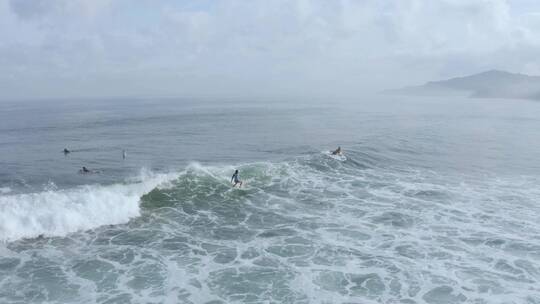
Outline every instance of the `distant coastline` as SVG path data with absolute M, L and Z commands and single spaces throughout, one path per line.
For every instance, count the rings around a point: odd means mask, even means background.
M 517 99 L 540 100 L 540 76 L 532 76 L 497 70 L 493 70 L 463 77 L 452 78 L 447 80 L 437 81 L 430 81 L 423 85 L 413 86 L 383 91 L 387 94 L 425 96 L 465 96 L 473 98 L 506 98 Z

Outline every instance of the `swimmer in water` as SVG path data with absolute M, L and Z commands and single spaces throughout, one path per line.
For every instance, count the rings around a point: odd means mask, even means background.
M 332 155 L 340 155 L 341 157 L 342 153 L 342 150 L 340 146 L 336 149 L 336 150 L 332 152 Z
M 232 177 L 231 178 L 231 183 L 233 183 L 234 181 L 233 187 L 236 187 L 237 184 L 239 184 L 239 188 L 241 188 L 243 183 L 241 180 L 239 180 L 238 174 L 239 176 L 239 171 L 237 170 L 236 169 Z

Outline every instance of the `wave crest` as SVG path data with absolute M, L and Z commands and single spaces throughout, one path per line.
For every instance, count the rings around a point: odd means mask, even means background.
M 90 229 L 104 225 L 124 223 L 140 214 L 140 208 L 139 204 L 141 196 L 159 186 L 166 186 L 168 182 L 176 178 L 179 174 L 154 174 L 143 171 L 140 178 L 128 184 L 117 184 L 105 186 L 97 185 L 88 185 L 66 190 L 50 190 L 37 193 L 8 195 L 0 196 L 0 241 L 11 241 L 23 238 L 36 237 L 40 235 L 51 236 L 62 236 L 76 231 Z

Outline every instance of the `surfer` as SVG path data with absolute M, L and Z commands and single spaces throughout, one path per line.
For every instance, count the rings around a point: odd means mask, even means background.
M 70 153 L 72 151 L 70 151 L 66 148 L 64 148 L 63 153 L 66 155 Z
M 332 151 L 332 155 L 340 155 L 341 157 L 342 153 L 342 150 L 340 146 L 338 146 L 338 148 L 336 150 Z
M 84 166 L 83 166 L 81 170 L 79 171 L 82 175 L 83 174 L 91 173 L 92 171 L 88 169 Z
M 126 150 L 122 150 L 122 155 L 123 159 L 126 159 L 127 154 Z
M 236 187 L 237 184 L 239 184 L 239 188 L 242 187 L 243 182 L 240 180 L 239 179 L 238 174 L 239 176 L 239 172 L 240 171 L 236 170 L 235 171 L 231 178 L 231 183 L 235 182 L 234 183 L 233 187 Z

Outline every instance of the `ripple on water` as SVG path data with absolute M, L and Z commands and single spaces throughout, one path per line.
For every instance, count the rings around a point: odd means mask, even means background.
M 400 255 L 414 260 L 419 260 L 425 258 L 425 254 L 423 253 L 421 248 L 420 247 L 419 249 L 417 245 L 407 244 L 409 245 L 402 245 L 395 247 L 396 252 Z
M 291 236 L 296 234 L 297 233 L 295 230 L 287 228 L 283 228 L 279 229 L 273 229 L 267 230 L 263 232 L 258 234 L 257 237 L 266 238 L 276 237 L 285 236 Z
M 293 302 L 297 300 L 305 299 L 305 297 L 292 289 L 288 283 L 294 276 L 292 273 L 281 269 L 257 266 L 250 267 L 230 268 L 210 272 L 208 286 L 220 296 L 229 301 L 252 302 L 260 302 L 262 297 L 267 299 L 272 298 L 281 299 L 285 302 Z
M 134 261 L 136 254 L 132 248 L 118 248 L 115 250 L 111 250 L 100 253 L 99 256 L 103 259 L 108 260 L 112 262 L 117 263 L 122 265 L 126 265 L 131 263 Z
M 286 245 L 281 245 L 271 246 L 266 249 L 267 252 L 277 255 L 284 258 L 303 256 L 307 256 L 312 254 L 314 250 L 313 246 L 309 246 L 294 244 L 290 244 Z
M 260 254 L 257 249 L 253 247 L 249 247 L 241 254 L 240 258 L 246 260 L 250 260 L 256 258 L 260 256 Z
M 0 272 L 8 272 L 14 270 L 20 263 L 20 259 L 18 258 L 11 258 L 7 257 L 9 258 L 0 258 Z
M 188 244 L 188 240 L 187 237 L 179 236 L 174 236 L 172 237 L 166 238 L 161 241 L 158 245 L 162 250 L 167 251 L 171 254 L 177 255 L 180 254 L 187 254 L 191 249 Z
M 410 191 L 405 193 L 405 196 L 406 195 L 419 199 L 432 202 L 444 202 L 449 201 L 447 200 L 451 198 L 451 196 L 447 191 L 441 190 L 420 190 L 416 191 Z
M 523 271 L 512 266 L 506 261 L 504 260 L 498 260 L 495 265 L 494 268 L 497 270 L 501 271 L 514 275 L 519 275 L 523 274 Z
M 439 286 L 432 289 L 422 296 L 423 300 L 430 304 L 451 304 L 465 302 L 468 298 L 459 292 L 455 292 L 453 288 L 449 286 L 443 285 L 444 286 Z
M 340 237 L 359 241 L 365 241 L 371 239 L 370 235 L 359 231 L 355 229 L 331 228 L 325 230 L 328 232 L 335 233 Z
M 103 281 L 110 273 L 114 269 L 113 265 L 107 262 L 98 260 L 83 260 L 77 262 L 72 266 L 72 270 L 77 274 L 77 276 L 91 281 L 98 282 Z
M 392 212 L 385 212 L 379 215 L 375 216 L 371 218 L 372 222 L 376 224 L 381 224 L 399 228 L 409 228 L 413 226 L 414 222 L 414 217 L 410 216 L 403 213 L 390 211 Z
M 111 243 L 117 245 L 128 245 L 140 247 L 144 247 L 153 242 L 157 240 L 163 239 L 166 234 L 163 232 L 157 230 L 143 229 L 137 229 L 133 230 L 127 230 L 117 235 L 111 239 Z
M 215 256 L 213 260 L 217 263 L 220 264 L 227 264 L 233 262 L 237 257 L 237 250 L 234 248 L 224 248 L 226 249 L 221 249 Z
M 29 298 L 37 302 L 70 302 L 77 298 L 78 294 L 78 285 L 72 282 L 69 277 L 59 265 L 48 259 L 41 257 L 37 257 L 24 263 L 21 267 L 17 269 L 17 276 L 24 280 L 25 284 L 21 287 L 5 291 L 15 296 L 22 293 L 25 299 Z
M 345 273 L 337 271 L 320 271 L 314 280 L 314 283 L 323 289 L 332 292 L 338 293 L 345 296 L 358 297 L 360 296 L 374 299 L 381 296 L 385 292 L 386 287 L 382 279 L 375 273 L 360 274 L 354 273 Z

